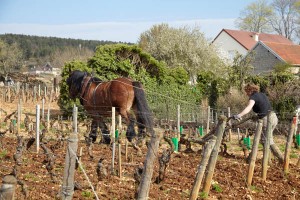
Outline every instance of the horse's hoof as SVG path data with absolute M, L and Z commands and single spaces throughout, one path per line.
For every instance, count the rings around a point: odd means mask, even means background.
M 91 137 L 86 137 L 86 143 L 88 144 L 95 143 L 96 139 L 96 137 L 93 137 L 89 136 Z
M 103 138 L 102 143 L 106 144 L 110 144 L 111 143 L 111 139 L 109 137 L 108 139 L 104 139 Z

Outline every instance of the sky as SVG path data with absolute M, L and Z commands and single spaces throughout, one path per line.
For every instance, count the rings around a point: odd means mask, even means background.
M 68 38 L 90 40 L 98 40 L 136 43 L 142 33 L 150 29 L 153 25 L 157 24 L 166 23 L 173 27 L 177 27 L 188 26 L 192 28 L 199 27 L 207 39 L 214 39 L 223 28 L 228 29 L 237 29 L 233 22 L 240 16 L 240 12 L 256 0 L 0 0 L 0 34 L 8 33 L 41 36 Z

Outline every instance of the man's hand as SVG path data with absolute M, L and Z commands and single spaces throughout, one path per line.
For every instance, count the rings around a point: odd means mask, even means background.
M 241 121 L 242 119 L 243 118 L 239 116 L 241 115 L 236 114 L 238 115 L 233 115 L 233 119 L 238 120 L 236 121 Z

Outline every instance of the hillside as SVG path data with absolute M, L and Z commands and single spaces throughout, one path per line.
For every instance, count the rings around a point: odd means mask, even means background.
M 0 39 L 4 41 L 9 44 L 16 42 L 24 53 L 24 60 L 28 60 L 31 58 L 39 58 L 49 56 L 57 50 L 61 50 L 65 49 L 69 47 L 79 48 L 81 46 L 93 51 L 99 45 L 116 43 L 117 42 L 107 41 L 87 40 L 64 38 L 50 37 L 32 36 L 28 35 L 12 34 L 3 34 L 5 35 L 0 35 Z

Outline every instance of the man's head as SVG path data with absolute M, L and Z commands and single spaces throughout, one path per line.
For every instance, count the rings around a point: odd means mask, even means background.
M 249 96 L 255 92 L 259 92 L 259 86 L 256 86 L 258 85 L 248 83 L 244 88 L 244 90 L 247 94 Z

